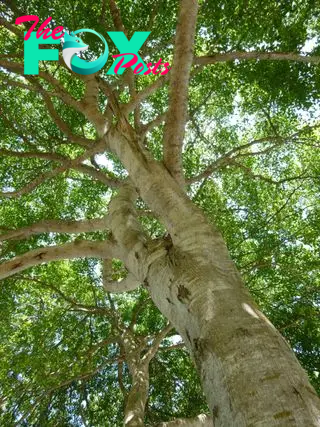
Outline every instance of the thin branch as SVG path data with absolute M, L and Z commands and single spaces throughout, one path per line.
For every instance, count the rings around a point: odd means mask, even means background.
M 278 208 L 276 212 L 275 212 L 266 220 L 264 225 L 263 226 L 265 227 L 278 215 L 284 210 L 289 203 L 292 198 L 295 194 L 302 186 L 302 183 L 295 188 L 293 190 L 288 196 L 285 202 Z M 262 230 L 262 227 L 261 228 Z
M 66 123 L 62 119 L 58 114 L 56 110 L 52 101 L 46 92 L 41 92 L 41 94 L 44 100 L 47 107 L 47 109 L 52 119 L 57 126 L 63 134 L 64 134 L 72 141 L 82 146 L 87 147 L 91 146 L 92 145 L 94 141 L 74 134 Z
M 27 90 L 35 92 L 41 94 L 39 93 L 45 92 L 51 97 L 58 96 L 57 94 L 53 92 L 47 91 L 44 89 L 40 89 L 30 84 L 25 84 L 21 82 L 10 79 L 2 79 L 0 83 L 2 88 L 11 87 L 18 87 Z
M 213 64 L 219 62 L 224 62 L 238 60 L 270 60 L 281 61 L 285 60 L 308 63 L 316 65 L 320 63 L 320 56 L 310 56 L 304 55 L 288 52 L 261 52 L 257 51 L 249 52 L 231 52 L 218 54 L 199 57 L 194 58 L 194 64 L 204 65 Z
M 55 391 L 61 388 L 68 386 L 73 383 L 77 381 L 81 381 L 86 380 L 91 378 L 107 366 L 107 365 L 117 363 L 119 358 L 115 357 L 106 361 L 95 369 L 91 371 L 82 373 L 78 375 L 74 376 L 47 390 L 42 393 L 35 401 L 31 409 L 26 411 L 18 420 L 15 425 L 18 426 L 30 416 L 34 410 L 41 402 L 45 395 L 51 394 Z
M 149 15 L 149 19 L 147 27 L 148 31 L 152 31 L 153 29 L 153 25 L 158 14 L 160 8 L 163 2 L 163 0 L 158 0 L 153 7 L 150 14 Z
M 17 28 L 18 27 L 14 25 L 4 19 L 5 18 L 0 17 L 0 25 L 3 26 L 12 33 L 16 35 L 16 36 L 22 40 L 24 39 L 24 35 L 22 31 Z
M 36 132 L 32 127 L 30 130 L 30 124 L 26 129 L 30 131 L 28 136 L 24 135 L 16 121 L 15 121 L 13 116 L 9 118 L 0 105 L 0 112 L 1 118 L 7 126 L 9 130 L 10 129 L 20 138 L 24 141 L 27 146 L 30 146 L 35 147 L 37 143 L 31 141 L 30 139 L 32 139 L 34 134 L 36 134 Z M 43 139 L 41 139 L 41 142 L 43 142 Z
M 150 362 L 157 352 L 161 343 L 163 340 L 173 328 L 173 326 L 169 323 L 163 330 L 159 332 L 150 347 L 147 352 L 143 357 L 142 359 L 148 362 Z
M 135 108 L 144 100 L 150 96 L 159 89 L 166 83 L 169 81 L 171 72 L 169 73 L 160 77 L 148 86 L 142 90 L 138 92 L 137 93 L 134 98 L 131 98 L 131 99 L 128 103 L 123 105 L 122 108 L 123 113 L 127 116 L 130 112 L 134 111 Z
M 60 166 L 50 171 L 41 174 L 32 181 L 19 190 L 4 192 L 0 192 L 0 197 L 11 198 L 16 198 L 29 193 L 41 184 L 47 180 L 52 178 L 69 169 L 79 169 L 88 172 L 88 167 L 80 163 L 94 155 L 105 149 L 105 143 L 101 140 L 96 142 L 96 144 L 86 151 L 83 154 L 72 160 L 68 159 L 63 162 L 62 161 Z M 114 186 L 118 183 L 114 180 L 109 180 L 107 177 L 103 178 L 104 181 L 107 185 Z M 94 173 L 97 177 L 97 175 L 101 175 L 101 171 L 95 171 Z M 89 170 L 93 173 L 94 169 L 89 166 Z
M 204 178 L 208 178 L 213 172 L 227 165 L 234 165 L 245 168 L 245 166 L 240 164 L 235 161 L 236 158 L 243 157 L 253 156 L 258 155 L 265 154 L 287 143 L 291 142 L 298 143 L 299 141 L 297 138 L 302 134 L 318 128 L 320 124 L 317 124 L 313 126 L 306 126 L 291 135 L 286 137 L 282 136 L 269 136 L 254 140 L 242 145 L 236 147 L 230 150 L 221 156 L 209 165 L 204 171 L 197 175 L 187 180 L 187 183 L 190 184 L 197 182 Z M 271 146 L 266 148 L 266 149 L 254 152 L 242 153 L 245 150 L 255 145 L 269 142 L 275 142 Z M 275 183 L 281 183 L 282 181 L 277 182 L 273 181 Z M 270 183 L 272 180 L 269 179 Z
M 119 361 L 118 366 L 118 379 L 119 387 L 125 400 L 128 394 L 128 393 L 124 385 L 123 376 L 123 362 L 121 361 Z
M 233 154 L 240 153 L 244 150 L 253 146 L 259 144 L 271 141 L 279 141 L 279 143 L 284 142 L 283 138 L 271 136 L 251 141 L 250 142 L 236 147 L 230 150 L 221 156 L 209 165 L 203 172 L 196 176 L 189 179 L 187 183 L 193 183 L 205 178 L 209 177 L 213 172 L 222 166 L 226 164 L 230 163 L 230 158 L 231 160 Z
M 160 125 L 165 121 L 167 114 L 167 112 L 160 114 L 156 117 L 150 122 L 146 124 L 142 125 L 141 130 L 142 137 L 144 140 L 144 138 L 148 132 L 152 131 L 152 130 Z
M 52 85 L 56 91 L 53 95 L 60 98 L 63 102 L 79 111 L 79 112 L 83 112 L 83 106 L 81 103 L 71 96 L 60 82 L 48 72 L 41 70 L 39 70 L 38 77 L 42 78 Z M 34 84 L 34 86 L 38 87 L 40 93 L 44 90 L 42 86 L 33 78 L 24 76 L 24 69 L 23 64 L 18 62 L 8 61 L 4 59 L 0 59 L 0 66 L 11 72 L 15 73 L 22 76 Z
M 101 25 L 106 28 L 107 27 L 106 22 L 106 13 L 107 9 L 106 0 L 102 0 L 101 9 L 100 18 L 99 20 Z
M 129 327 L 132 333 L 134 330 L 134 326 L 136 325 L 138 317 L 141 312 L 145 307 L 145 305 L 151 301 L 151 297 L 147 297 L 147 298 L 140 300 L 135 306 L 132 313 L 131 321 Z
M 45 182 L 47 180 L 56 177 L 56 176 L 70 168 L 70 163 L 72 162 L 68 162 L 63 165 L 56 168 L 48 172 L 40 174 L 37 178 L 30 182 L 19 190 L 12 191 L 0 192 L 0 197 L 9 198 L 17 198 L 29 193 L 32 191 L 41 184 Z
M 81 311 L 87 313 L 97 314 L 105 316 L 114 316 L 113 311 L 107 308 L 93 305 L 82 304 L 72 298 L 64 293 L 58 288 L 54 284 L 46 283 L 34 277 L 24 276 L 26 275 L 21 275 L 21 280 L 26 280 L 37 283 L 46 288 L 50 289 L 59 295 L 64 301 L 68 302 L 70 305 L 76 309 L 73 311 Z M 95 349 L 107 344 L 112 343 L 118 342 L 118 339 L 115 337 L 109 337 L 108 339 L 103 341 L 90 350 L 93 353 Z
M 37 151 L 24 152 L 22 151 L 15 151 L 3 149 L 0 149 L 0 155 L 8 157 L 27 158 L 36 158 L 55 161 L 61 162 L 62 161 L 71 160 L 64 156 L 59 154 Z
M 0 155 L 7 156 L 22 158 L 36 158 L 49 160 L 56 161 L 62 163 L 66 163 L 71 162 L 71 159 L 65 156 L 59 154 L 43 152 L 38 151 L 24 152 L 20 152 L 8 150 L 0 149 Z M 118 186 L 119 182 L 117 179 L 108 177 L 102 171 L 88 165 L 84 164 L 74 164 L 71 168 L 89 176 L 90 176 L 94 179 L 101 182 L 109 187 L 114 188 Z
M 179 349 L 186 349 L 186 347 L 185 343 L 181 342 L 183 343 L 180 343 L 166 347 L 165 346 L 161 347 L 158 348 L 158 351 L 173 351 Z
M 123 113 L 127 116 L 131 112 L 133 112 L 136 107 L 142 102 L 162 87 L 171 80 L 171 72 L 158 78 L 151 84 L 140 91 L 136 93 L 135 97 L 130 100 L 127 104 L 122 104 L 121 109 Z M 191 78 L 198 74 L 203 68 L 202 65 L 194 68 L 190 75 Z
M 319 179 L 319 176 L 307 175 L 307 171 L 306 170 L 301 173 L 301 174 L 294 176 L 283 178 L 279 180 L 275 180 L 267 176 L 266 176 L 259 174 L 254 173 L 251 168 L 244 165 L 232 159 L 229 159 L 229 164 L 238 167 L 243 170 L 245 174 L 253 178 L 254 179 L 258 179 L 266 182 L 272 184 L 277 185 L 288 182 L 292 181 L 308 179 Z

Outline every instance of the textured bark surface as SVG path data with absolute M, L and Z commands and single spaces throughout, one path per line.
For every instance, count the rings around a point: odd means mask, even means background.
M 53 161 L 59 164 L 42 173 L 19 189 L 0 192 L 0 196 L 14 199 L 30 193 L 44 182 L 72 169 L 87 175 L 107 187 L 118 190 L 109 204 L 105 217 L 99 219 L 78 221 L 46 220 L 14 230 L 9 230 L 0 236 L 0 241 L 24 239 L 39 233 L 80 233 L 100 230 L 109 236 L 104 240 L 78 240 L 62 245 L 35 249 L 13 258 L 5 258 L 0 266 L 0 280 L 37 265 L 57 260 L 84 257 L 95 257 L 103 260 L 104 271 L 103 284 L 107 291 L 120 292 L 133 290 L 142 283 L 148 290 L 155 304 L 170 323 L 150 345 L 146 342 L 138 342 L 127 328 L 121 340 L 132 379 L 132 388 L 126 397 L 124 426 L 143 426 L 149 383 L 148 367 L 162 340 L 173 325 L 182 337 L 198 369 L 211 412 L 211 417 L 203 415 L 193 419 L 174 420 L 161 426 L 269 427 L 305 427 L 320 426 L 320 407 L 319 400 L 304 371 L 286 342 L 280 334 L 259 310 L 244 285 L 219 231 L 192 202 L 185 193 L 182 152 L 189 107 L 188 98 L 190 77 L 205 65 L 236 60 L 258 60 L 295 61 L 318 65 L 320 58 L 291 52 L 225 52 L 194 57 L 198 4 L 196 0 L 179 1 L 173 68 L 170 74 L 160 77 L 139 91 L 133 74 L 125 73 L 116 90 L 103 75 L 81 76 L 85 89 L 82 99 L 75 99 L 63 84 L 47 71 L 41 70 L 38 78 L 29 75 L 26 84 L 19 80 L 9 79 L 11 86 L 37 92 L 43 98 L 48 114 L 57 128 L 70 144 L 74 143 L 84 148 L 84 153 L 74 158 L 52 152 L 1 150 L 0 155 Z M 84 116 L 95 128 L 97 139 L 91 139 L 75 134 L 52 101 L 54 97 Z M 141 109 L 144 101 L 169 82 L 170 86 L 168 107 L 148 123 L 141 124 Z M 135 206 L 138 198 L 142 200 L 155 218 L 159 219 L 166 232 L 166 238 L 151 240 L 142 229 Z M 234 155 L 264 140 L 271 142 L 269 137 L 233 148 L 220 156 L 202 172 L 186 181 L 194 183 L 209 177 L 216 168 L 236 163 Z M 114 154 L 128 174 L 115 178 L 94 165 L 94 156 L 100 153 Z M 162 139 L 163 161 L 155 160 L 146 148 L 146 133 L 165 121 Z M 111 280 L 112 262 L 114 258 L 121 259 L 128 273 L 127 277 L 118 283 Z M 117 2 L 109 0 L 109 8 L 116 30 L 126 32 Z M 1 68 L 19 76 L 23 75 L 23 64 L 4 57 L 0 59 Z M 242 165 L 253 178 L 261 178 L 270 183 L 280 183 L 271 178 L 257 175 L 247 167 Z M 120 86 L 128 87 L 128 102 L 123 101 L 119 95 Z M 273 147 L 286 143 L 287 139 L 275 135 Z M 101 112 L 100 95 L 105 97 L 105 111 Z M 11 31 L 13 26 L 1 18 L 1 22 Z M 14 33 L 23 39 L 23 34 L 14 27 Z M 90 159 L 92 166 L 84 164 Z
M 132 329 L 126 329 L 126 330 L 122 337 L 122 342 L 123 350 L 126 356 L 126 360 L 132 379 L 132 385 L 126 399 L 124 418 L 124 426 L 129 427 L 139 427 L 144 426 L 145 410 L 148 397 L 149 387 L 149 366 L 151 361 L 156 354 L 162 341 L 171 330 L 172 326 L 170 324 L 162 330 L 153 341 L 151 345 L 148 342 L 148 337 L 139 337 L 133 333 Z
M 112 239 L 103 242 L 80 241 L 56 247 L 39 248 L 0 265 L 0 277 L 5 278 L 32 266 L 59 259 L 93 256 L 108 260 L 116 256 L 123 260 L 130 274 L 123 284 L 123 290 L 133 289 L 138 283 L 144 283 L 156 305 L 182 336 L 198 368 L 215 426 L 260 426 L 319 426 L 319 401 L 304 372 L 287 343 L 257 308 L 243 284 L 218 230 L 208 223 L 204 215 L 188 198 L 183 190 L 162 164 L 154 161 L 138 142 L 137 136 L 122 123 L 118 127 L 111 129 L 105 136 L 105 143 L 122 161 L 131 179 L 123 183 L 117 195 L 111 202 L 108 216 L 99 225 L 111 227 Z M 133 363 L 131 370 L 134 393 L 129 397 L 126 413 L 126 425 L 141 425 L 148 387 L 147 366 L 153 353 L 144 358 L 143 364 Z M 144 233 L 138 221 L 134 203 L 139 195 L 171 234 L 168 240 L 150 241 Z M 64 231 L 68 226 L 73 232 L 87 229 L 89 223 L 62 223 L 53 226 Z M 49 224 L 42 224 L 20 231 L 25 235 L 41 232 Z
M 169 422 L 165 422 L 158 425 L 155 427 L 180 427 L 178 426 L 185 427 L 211 427 L 213 426 L 213 422 L 212 418 L 206 415 L 203 414 L 193 418 L 189 418 L 177 419 Z
M 182 163 L 182 147 L 187 119 L 188 107 L 188 94 L 191 65 L 193 61 L 193 50 L 195 34 L 198 6 L 198 2 L 193 0 L 184 0 L 181 4 L 176 32 L 176 47 L 173 59 L 174 63 L 180 66 L 173 67 L 170 80 L 169 103 L 164 134 L 164 165 L 182 186 L 184 182 Z
M 124 426 L 133 427 L 139 427 L 144 426 L 144 414 L 146 402 L 147 402 L 149 386 L 149 363 L 141 358 L 141 352 L 145 346 L 140 344 L 133 340 L 129 333 L 124 336 L 124 347 L 129 370 L 132 378 L 132 385 L 126 403 L 124 421 Z
M 188 199 L 161 165 L 146 161 L 147 155 L 136 151 L 125 139 L 126 149 L 124 154 L 121 136 L 115 134 L 109 140 L 110 145 L 121 157 L 142 197 L 161 219 L 172 235 L 172 246 L 158 253 L 158 259 L 147 261 L 147 281 L 130 261 L 131 255 L 126 259 L 140 278 L 148 287 L 154 302 L 175 327 L 184 339 L 196 363 L 216 426 L 262 426 L 319 426 L 320 412 L 319 400 L 304 371 L 286 342 L 256 306 L 245 287 L 229 255 L 221 234 L 208 223 L 202 213 Z
M 243 286 L 236 272 L 223 273 L 212 266 L 205 264 L 202 256 L 193 259 L 182 253 L 174 255 L 174 266 L 155 266 L 150 269 L 150 291 L 153 299 L 161 310 L 172 322 L 182 336 L 191 352 L 202 379 L 203 385 L 216 426 L 319 426 L 319 402 L 315 392 L 310 385 L 306 374 L 299 364 L 286 342 L 256 307 Z

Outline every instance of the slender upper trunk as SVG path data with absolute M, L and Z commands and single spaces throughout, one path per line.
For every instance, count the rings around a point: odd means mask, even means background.
M 143 427 L 144 425 L 145 406 L 147 401 L 149 388 L 149 379 L 148 364 L 144 363 L 138 363 L 131 371 L 132 380 L 132 384 L 127 400 L 125 409 L 124 426 L 129 427 Z
M 197 366 L 216 427 L 220 427 L 320 426 L 320 409 L 319 400 L 304 371 L 286 342 L 273 326 L 257 308 L 243 284 L 220 233 L 208 223 L 201 211 L 190 201 L 162 165 L 153 161 L 129 137 L 125 138 L 117 132 L 109 133 L 110 146 L 122 160 L 142 198 L 164 223 L 172 238 L 172 247 L 167 247 L 165 255 L 155 257 L 146 265 L 147 277 L 145 282 L 156 305 L 175 327 L 184 339 Z M 138 278 L 140 273 L 132 259 L 136 258 L 131 252 L 127 258 L 128 265 L 135 270 Z
M 144 427 L 145 408 L 148 396 L 149 386 L 149 360 L 142 357 L 142 352 L 146 347 L 146 340 L 139 341 L 138 337 L 133 334 L 127 329 L 123 337 L 123 342 L 127 365 L 130 372 L 132 382 L 131 387 L 126 400 L 124 419 L 124 427 Z

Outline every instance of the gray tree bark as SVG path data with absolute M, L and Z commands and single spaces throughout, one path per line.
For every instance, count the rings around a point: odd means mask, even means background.
M 196 364 L 216 427 L 259 427 L 320 426 L 320 409 L 319 400 L 304 371 L 286 342 L 256 306 L 244 285 L 228 253 L 225 242 L 217 229 L 209 224 L 202 212 L 189 200 L 182 187 L 184 181 L 181 156 L 188 109 L 188 89 L 192 63 L 203 64 L 240 59 L 296 60 L 318 64 L 319 59 L 288 53 L 237 52 L 193 58 L 192 47 L 196 29 L 197 1 L 183 0 L 180 4 L 170 94 L 164 139 L 164 163 L 156 162 L 144 148 L 141 129 L 131 127 L 128 121 L 129 113 L 164 83 L 160 79 L 133 96 L 129 103 L 120 105 L 108 83 L 94 76 L 85 79 L 86 89 L 83 100 L 79 102 L 66 92 L 64 87 L 47 72 L 41 71 L 40 75 L 57 89 L 56 94 L 63 102 L 81 112 L 95 127 L 100 139 L 94 142 L 73 134 L 55 109 L 50 96 L 38 82 L 33 83 L 33 90 L 40 91 L 55 124 L 67 137 L 89 149 L 75 160 L 57 158 L 61 166 L 40 176 L 18 191 L 1 193 L 2 197 L 14 198 L 30 192 L 45 180 L 71 168 L 82 171 L 112 187 L 121 186 L 119 193 L 110 206 L 108 223 L 61 224 L 45 223 L 7 235 L 4 239 L 26 236 L 49 229 L 74 232 L 84 231 L 93 226 L 111 228 L 112 240 L 104 242 L 85 241 L 71 243 L 64 246 L 36 249 L 0 265 L 0 279 L 11 276 L 28 268 L 48 261 L 85 256 L 93 256 L 108 260 L 116 257 L 123 260 L 130 274 L 122 285 L 124 290 L 132 289 L 140 283 L 147 287 L 154 302 L 182 336 Z M 147 394 L 147 359 L 143 365 L 131 358 L 131 370 L 134 391 L 127 401 L 125 425 L 143 425 L 142 414 Z M 82 162 L 98 152 L 112 151 L 122 163 L 132 181 L 125 185 L 119 180 L 110 179 Z M 167 230 L 170 239 L 153 242 L 146 237 L 137 220 L 134 204 L 139 195 Z M 109 100 L 105 116 L 99 110 L 97 101 L 100 88 Z M 0 61 L 4 68 L 22 75 L 23 65 L 5 60 Z M 121 27 L 121 18 L 115 7 L 115 3 L 111 2 L 116 27 Z M 117 285 L 106 280 L 105 287 L 114 290 Z M 42 153 L 26 155 L 44 158 Z M 135 357 L 133 347 L 128 353 Z
M 121 158 L 142 198 L 165 225 L 172 238 L 172 243 L 147 251 L 148 242 L 143 242 L 140 237 L 131 242 L 125 257 L 127 265 L 148 288 L 154 302 L 182 336 L 197 366 L 215 425 L 221 427 L 320 426 L 320 409 L 319 400 L 304 371 L 286 342 L 273 326 L 259 310 L 247 291 L 235 266 L 229 255 L 224 241 L 219 231 L 210 225 L 202 213 L 189 199 L 162 165 L 155 162 L 126 138 L 116 132 L 108 136 L 109 145 Z M 123 219 L 122 227 L 114 230 L 116 239 L 122 240 L 127 235 L 125 223 L 128 219 Z

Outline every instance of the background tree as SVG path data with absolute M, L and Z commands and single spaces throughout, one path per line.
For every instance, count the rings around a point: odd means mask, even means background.
M 116 425 L 135 425 L 144 422 L 154 425 L 168 418 L 197 415 L 206 407 L 198 379 L 182 343 L 153 305 L 145 291 L 135 293 L 128 297 L 106 295 L 94 274 L 83 276 L 84 263 L 50 265 L 48 276 L 39 278 L 27 275 L 12 283 L 14 290 L 6 295 L 7 299 L 3 305 L 1 353 L 2 357 L 1 376 L 2 413 L 0 422 L 4 425 Z M 19 299 L 19 305 L 12 299 Z M 149 394 L 149 376 L 151 385 Z M 58 281 L 62 286 L 56 287 Z M 153 364 L 149 371 L 151 360 Z
M 70 72 L 62 61 L 41 63 L 39 76 L 23 76 L 23 30 L 13 24 L 17 16 L 36 13 L 43 22 L 49 11 L 41 1 L 1 2 L 1 156 L 1 256 L 3 361 L 1 390 L 4 422 L 13 423 L 20 419 L 38 425 L 59 423 L 96 425 L 107 415 L 117 426 L 125 403 L 119 386 L 107 395 L 104 380 L 115 385 L 118 365 L 124 363 L 134 388 L 134 369 L 130 364 L 130 351 L 108 341 L 100 353 L 99 343 L 109 339 L 116 317 L 123 322 L 116 336 L 124 334 L 136 305 L 148 295 L 181 336 L 198 369 L 215 426 L 294 426 L 319 425 L 319 404 L 315 392 L 286 343 L 253 302 L 252 297 L 289 342 L 305 368 L 313 385 L 319 389 L 319 275 L 319 217 L 318 44 L 319 13 L 314 2 L 240 2 L 182 1 L 136 2 L 111 0 L 107 2 L 73 2 L 70 6 L 52 1 L 50 12 L 56 23 L 67 29 L 92 28 L 104 34 L 111 29 L 125 32 L 130 38 L 134 31 L 153 30 L 141 54 L 155 63 L 161 57 L 174 65 L 166 76 L 135 76 L 130 70 L 122 76 L 106 76 L 107 65 L 99 74 L 85 77 Z M 174 352 L 159 352 L 150 367 L 151 388 L 144 423 L 156 423 L 171 417 L 194 416 L 206 410 L 204 404 L 187 398 L 185 392 L 199 393 L 190 364 L 181 349 Z M 186 370 L 188 380 L 178 380 L 172 390 L 176 397 L 168 403 L 157 362 L 164 353 L 169 377 Z M 160 337 L 166 322 L 152 305 L 154 323 L 145 318 L 141 321 L 142 337 Z M 90 47 L 89 58 L 99 54 L 99 41 L 87 33 L 83 38 Z M 102 292 L 101 281 L 108 292 L 133 291 L 120 297 L 115 307 Z M 137 358 L 142 360 L 148 350 L 145 346 Z M 43 348 L 55 355 L 50 358 L 42 354 Z M 142 426 L 141 414 L 133 422 Z M 86 309 L 95 316 L 82 317 Z M 82 363 L 81 354 L 89 355 Z

